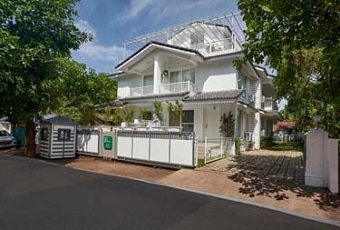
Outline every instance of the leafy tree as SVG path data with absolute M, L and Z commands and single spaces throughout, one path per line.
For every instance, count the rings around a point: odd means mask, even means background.
M 158 101 L 154 101 L 153 104 L 153 111 L 155 118 L 159 120 L 161 123 L 163 120 L 163 109 L 162 102 Z
M 183 104 L 176 100 L 175 103 L 167 102 L 167 107 L 170 117 L 169 125 L 181 126 L 183 113 Z
M 280 98 L 284 97 L 295 102 L 293 104 L 297 105 L 296 100 L 306 108 L 311 104 L 317 113 L 323 113 L 325 127 L 327 128 L 331 120 L 339 120 L 340 116 L 340 96 L 337 92 L 340 85 L 340 56 L 338 55 L 340 51 L 340 27 L 339 20 L 340 2 L 331 0 L 294 0 L 280 1 L 262 0 L 258 1 L 252 0 L 238 0 L 238 6 L 242 12 L 243 18 L 247 25 L 246 32 L 246 42 L 244 46 L 245 55 L 247 59 L 260 63 L 265 61 L 277 70 L 278 74 L 275 83 Z M 302 109 L 297 111 L 301 113 Z
M 79 48 L 80 44 L 89 40 L 91 36 L 78 30 L 74 24 L 74 18 L 76 14 L 75 6 L 79 0 L 39 1 L 41 0 L 1 0 L 0 5 L 0 77 L 1 83 L 0 90 L 0 94 L 5 96 L 0 97 L 0 114 L 5 114 L 13 118 L 17 118 L 26 122 L 27 136 L 27 154 L 32 157 L 35 153 L 34 134 L 35 129 L 33 119 L 38 113 L 45 113 L 51 106 L 52 98 L 50 94 L 43 89 L 48 87 L 49 82 L 58 75 L 54 67 L 56 58 L 65 57 L 70 57 L 70 50 Z
M 234 135 L 234 131 L 235 121 L 234 116 L 232 112 L 229 112 L 228 115 L 228 117 L 225 113 L 221 116 L 220 121 L 221 123 L 219 129 L 220 129 L 220 133 L 222 137 L 233 137 Z

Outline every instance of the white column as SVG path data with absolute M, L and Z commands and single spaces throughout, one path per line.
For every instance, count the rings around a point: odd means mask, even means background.
M 259 149 L 260 147 L 260 143 L 261 125 L 261 117 L 260 112 L 256 112 L 255 115 L 255 125 L 253 135 L 254 147 L 255 149 Z M 259 79 L 257 83 L 257 86 L 255 96 L 255 107 L 256 109 L 260 109 L 261 108 L 261 104 L 262 92 L 261 80 Z
M 154 61 L 154 88 L 153 90 L 154 94 L 159 94 L 159 88 L 161 81 L 161 67 L 162 61 L 160 56 L 158 55 L 156 55 Z
M 324 145 L 325 139 L 329 135 L 321 129 L 316 129 L 309 132 L 306 137 L 306 165 L 305 180 L 305 184 L 309 186 L 321 187 L 325 187 L 327 182 L 326 183 L 324 172 L 324 160 L 325 162 Z

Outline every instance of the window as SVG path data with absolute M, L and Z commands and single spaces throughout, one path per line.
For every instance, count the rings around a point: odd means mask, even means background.
M 190 36 L 191 44 L 192 46 L 196 46 L 202 44 L 204 44 L 204 32 L 202 31 L 195 31 L 191 33 Z
M 146 86 L 152 86 L 153 84 L 154 78 L 153 80 L 153 75 L 146 75 L 145 77 L 144 75 L 144 80 L 143 85 Z
M 150 111 L 145 111 L 143 114 L 143 115 L 142 119 L 145 120 L 153 120 L 152 117 L 152 112 Z
M 184 70 L 183 73 L 183 82 L 185 82 L 189 81 L 193 83 L 195 83 L 195 71 L 194 69 L 190 69 L 188 70 Z
M 175 72 L 171 72 L 170 75 L 170 83 L 174 83 L 181 82 L 181 72 L 179 71 L 173 71 Z
M 183 111 L 182 120 L 182 130 L 188 132 L 193 132 L 194 130 L 194 110 L 185 110 Z
M 188 69 L 186 70 L 174 71 L 170 73 L 170 83 L 175 83 L 184 82 L 191 81 L 189 82 L 195 83 L 195 69 Z
M 56 140 L 61 141 L 70 141 L 71 137 L 71 130 L 69 129 L 58 129 L 58 139 Z
M 40 131 L 40 140 L 48 140 L 49 138 L 49 133 L 47 128 L 42 128 Z
M 246 87 L 246 79 L 245 75 L 241 72 L 238 72 L 238 80 L 237 78 L 238 85 L 238 89 L 245 89 Z

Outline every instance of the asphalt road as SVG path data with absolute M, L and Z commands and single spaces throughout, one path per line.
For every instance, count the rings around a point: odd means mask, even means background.
M 286 214 L 249 205 L 175 189 L 112 176 L 103 175 L 67 168 L 62 166 L 26 158 L 7 155 L 0 155 L 0 229 L 45 229 L 101 229 L 194 229 L 286 229 L 339 229 L 339 227 L 305 219 Z

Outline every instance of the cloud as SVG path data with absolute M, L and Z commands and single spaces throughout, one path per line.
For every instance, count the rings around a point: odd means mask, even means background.
M 90 32 L 93 36 L 93 41 L 85 43 L 80 46 L 78 50 L 74 50 L 72 53 L 72 57 L 76 60 L 87 64 L 89 68 L 93 68 L 101 72 L 112 72 L 113 68 L 118 62 L 122 60 L 124 53 L 123 47 L 106 45 L 99 44 L 97 37 L 96 30 L 92 27 L 88 21 L 82 20 L 78 20 L 75 24 L 81 31 L 86 32 Z M 104 65 L 107 68 L 102 69 Z

